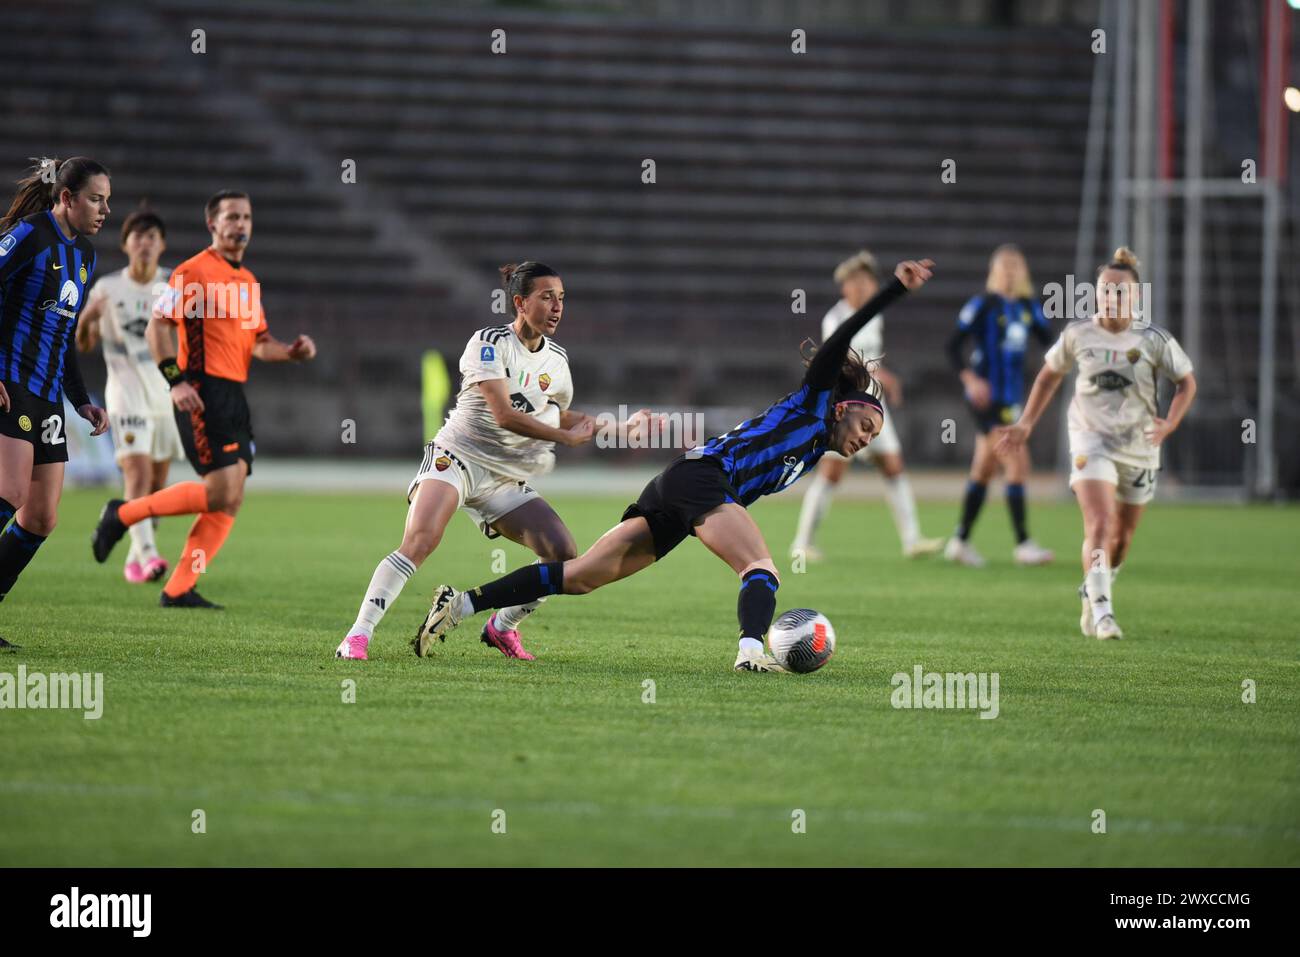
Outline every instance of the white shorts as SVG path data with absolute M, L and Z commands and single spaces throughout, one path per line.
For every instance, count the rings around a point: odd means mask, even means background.
M 1150 502 L 1154 496 L 1157 483 L 1157 470 L 1119 463 L 1103 454 L 1072 454 L 1072 466 L 1069 483 L 1072 488 L 1080 480 L 1100 480 L 1116 486 L 1116 497 L 1122 503 L 1132 505 L 1144 505 Z
M 421 481 L 436 480 L 452 485 L 458 492 L 458 504 L 476 523 L 488 538 L 500 537 L 491 527 L 500 517 L 541 496 L 526 482 L 496 473 L 465 459 L 446 447 L 429 442 L 425 447 L 424 459 L 419 471 L 408 487 L 407 498 L 409 503 Z
M 120 463 L 123 458 L 133 455 L 146 455 L 154 462 L 168 461 L 182 457 L 183 450 L 173 415 L 122 413 L 109 412 L 111 434 L 115 450 L 115 459 Z

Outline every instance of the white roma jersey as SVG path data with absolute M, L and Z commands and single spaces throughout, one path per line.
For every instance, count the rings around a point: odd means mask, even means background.
M 880 358 L 884 353 L 883 340 L 884 314 L 878 314 L 867 322 L 865 326 L 851 339 L 851 348 L 866 360 Z M 822 342 L 826 341 L 840 325 L 853 315 L 856 311 L 842 298 L 827 312 L 822 321 Z
M 151 280 L 143 284 L 133 281 L 125 269 L 106 275 L 93 286 L 89 302 L 101 301 L 103 306 L 99 323 L 107 374 L 105 401 L 110 415 L 163 416 L 170 420 L 173 414 L 169 388 L 152 355 L 145 338 L 145 332 L 155 302 L 166 285 L 167 270 L 160 268 Z
M 1149 443 L 1144 433 L 1158 414 L 1157 391 L 1159 376 L 1176 383 L 1193 371 L 1191 361 L 1170 333 L 1156 326 L 1116 333 L 1108 332 L 1092 319 L 1070 322 L 1045 357 L 1045 365 L 1062 375 L 1078 367 L 1074 396 L 1068 411 L 1071 456 L 1103 455 L 1119 463 L 1147 469 L 1159 468 L 1160 450 Z
M 539 349 L 530 353 L 509 325 L 481 329 L 471 337 L 458 365 L 462 378 L 456 404 L 434 442 L 493 472 L 524 481 L 554 466 L 553 443 L 520 435 L 498 426 L 477 383 L 491 380 L 505 380 L 512 406 L 555 428 L 559 426 L 560 412 L 569 408 L 574 390 L 565 351 L 545 336 Z

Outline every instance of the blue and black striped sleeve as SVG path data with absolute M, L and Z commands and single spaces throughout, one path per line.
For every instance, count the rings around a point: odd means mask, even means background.
M 828 339 L 818 348 L 811 361 L 804 378 L 804 384 L 815 392 L 833 388 L 838 379 L 853 338 L 868 322 L 905 294 L 907 290 L 900 280 L 894 278 L 860 309 L 842 323 Z
M 11 230 L 0 237 L 0 299 L 3 298 L 5 287 L 16 273 L 36 256 L 38 243 L 34 228 L 29 223 L 19 222 Z
M 957 329 L 947 342 L 945 348 L 952 366 L 956 372 L 960 373 L 967 367 L 963 352 L 963 345 L 967 337 L 976 331 L 979 320 L 982 316 L 985 296 L 981 294 L 973 297 L 964 305 L 958 317 Z
M 1053 333 L 1050 324 L 1045 315 L 1041 303 L 1031 299 L 1029 303 L 1032 315 L 1032 331 L 1037 341 L 1046 348 L 1051 346 L 1054 341 Z

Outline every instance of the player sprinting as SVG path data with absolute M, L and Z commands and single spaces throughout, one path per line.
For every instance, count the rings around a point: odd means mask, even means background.
M 959 314 L 958 327 L 947 346 L 950 360 L 958 374 L 979 431 L 957 529 L 945 548 L 945 558 L 978 568 L 986 563 L 968 540 L 985 499 L 988 485 L 1001 466 L 1006 482 L 1005 494 L 1016 540 L 1012 558 L 1021 565 L 1040 565 L 1053 561 L 1053 552 L 1038 545 L 1029 535 L 1024 483 L 1031 469 L 1027 447 L 1018 447 L 999 457 L 988 435 L 992 428 L 1014 422 L 1020 413 L 1024 387 L 1024 353 L 1031 334 L 1045 347 L 1051 343 L 1051 330 L 1036 298 L 1025 257 L 1015 245 L 1002 245 L 992 254 L 985 292 L 970 299 Z M 967 339 L 975 340 L 968 365 L 963 353 Z
M 335 651 L 336 658 L 366 659 L 375 628 L 415 571 L 435 551 L 452 516 L 462 508 L 489 539 L 501 536 L 531 549 L 544 563 L 562 562 L 577 555 L 574 538 L 553 508 L 527 482 L 554 467 L 554 445 L 577 446 L 593 439 L 595 418 L 570 409 L 574 389 L 565 351 L 552 338 L 563 315 L 565 294 L 559 273 L 545 264 L 529 261 L 501 267 L 502 283 L 516 316 L 511 324 L 480 329 L 471 336 L 460 360 L 461 389 L 445 424 L 426 446 L 423 461 L 407 490 L 408 514 L 401 545 L 378 563 L 351 629 Z M 509 657 L 531 660 L 535 657 L 524 649 L 517 626 L 546 599 L 541 595 L 498 611 L 486 622 L 480 639 Z M 649 427 L 649 410 L 642 410 L 623 424 L 624 429 Z M 416 642 L 417 653 L 423 656 L 428 645 Z
M 918 289 L 931 277 L 931 260 L 900 262 L 895 271 L 896 279 L 839 327 L 812 357 L 801 386 L 757 416 L 677 458 L 645 487 L 636 503 L 626 508 L 621 521 L 578 558 L 528 566 L 462 593 L 449 585 L 440 586 L 416 640 L 423 646 L 444 635 L 466 617 L 483 610 L 529 602 L 550 594 L 584 594 L 647 568 L 693 534 L 740 577 L 738 608 L 740 638 L 735 670 L 765 672 L 784 671 L 762 644 L 774 616 L 779 576 L 759 528 L 746 509 L 759 498 L 789 486 L 831 449 L 849 457 L 867 446 L 883 426 L 884 410 L 867 367 L 850 349 L 851 339 L 868 321 L 910 289 Z
M 63 401 L 65 394 L 80 416 L 91 422 L 96 436 L 108 429 L 107 412 L 91 403 L 79 371 L 74 345 L 75 327 L 96 263 L 96 252 L 87 237 L 97 234 L 109 213 L 110 171 L 89 157 L 74 157 L 64 161 L 45 159 L 18 183 L 19 190 L 0 222 L 0 602 L 4 599 L 55 526 L 68 456 Z M 17 648 L 0 637 L 0 648 Z
M 156 304 L 145 335 L 170 392 L 175 419 L 186 456 L 203 481 L 180 482 L 131 501 L 112 499 L 105 505 L 92 538 L 93 556 L 102 563 L 130 526 L 161 515 L 197 514 L 177 563 L 159 598 L 162 607 L 219 608 L 195 590 L 198 575 L 209 567 L 226 540 L 239 509 L 254 455 L 251 417 L 243 389 L 253 357 L 269 362 L 308 361 L 317 354 L 313 340 L 301 334 L 291 343 L 280 342 L 268 332 L 257 279 L 242 263 L 253 231 L 251 200 L 243 191 L 223 190 L 210 197 L 204 210 L 212 241 L 209 247 L 174 268 L 166 291 Z M 172 326 L 179 328 L 179 351 Z
M 1047 354 L 1018 422 L 998 430 L 998 445 L 1009 450 L 1022 448 L 1066 375 L 1076 369 L 1075 392 L 1067 413 L 1072 469 L 1069 482 L 1085 520 L 1082 562 L 1085 578 L 1080 588 L 1082 633 L 1100 639 L 1119 639 L 1123 634 L 1114 614 L 1113 586 L 1145 508 L 1154 496 L 1162 442 L 1178 427 L 1192 404 L 1197 388 L 1190 359 L 1168 331 L 1134 319 L 1140 310 L 1138 260 L 1131 250 L 1121 246 L 1097 273 L 1098 311 L 1093 318 L 1070 322 Z M 1159 416 L 1156 391 L 1161 376 L 1176 384 L 1167 415 Z
M 117 462 L 123 473 L 125 498 L 135 500 L 165 487 L 171 460 L 180 457 L 181 445 L 167 383 L 159 371 L 144 335 L 167 275 L 159 269 L 159 258 L 165 250 L 166 225 L 157 213 L 143 207 L 129 214 L 123 224 L 121 245 L 129 260 L 126 268 L 101 278 L 92 288 L 77 327 L 77 347 L 87 353 L 102 341 L 107 377 L 105 396 Z M 153 521 L 142 521 L 130 526 L 131 546 L 124 565 L 124 576 L 131 584 L 159 580 L 170 566 L 157 550 Z
M 943 539 L 923 537 L 920 529 L 914 496 L 904 466 L 900 442 L 891 416 L 886 413 L 882 429 L 868 448 L 859 452 L 855 459 L 874 461 L 885 479 L 887 499 L 906 558 L 932 554 L 943 548 Z M 828 510 L 836 487 L 847 471 L 850 461 L 832 451 L 818 462 L 817 472 L 804 495 L 791 554 L 815 561 L 823 557 L 814 542 L 816 531 Z M 833 274 L 842 296 L 822 320 L 822 340 L 829 339 L 836 329 L 879 291 L 879 267 L 874 256 L 867 250 L 862 250 L 838 265 Z M 850 348 L 862 357 L 871 361 L 884 355 L 883 338 L 884 316 L 876 315 L 853 338 Z M 885 394 L 884 410 L 902 405 L 901 381 L 892 372 L 877 364 L 872 367 L 872 374 L 880 383 Z

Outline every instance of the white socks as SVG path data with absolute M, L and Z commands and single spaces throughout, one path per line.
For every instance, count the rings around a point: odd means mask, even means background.
M 1088 572 L 1085 579 L 1085 587 L 1087 596 L 1092 607 L 1094 621 L 1099 621 L 1106 616 L 1113 615 L 1111 595 L 1112 583 L 1112 574 L 1110 568 L 1103 563 L 1097 562 Z
M 762 641 L 748 637 L 742 637 L 739 641 L 739 647 L 741 652 L 751 650 L 760 654 L 764 652 L 764 646 Z
M 154 524 L 150 521 L 140 521 L 127 528 L 131 539 L 131 558 L 142 564 L 160 556 L 156 546 Z
M 817 529 L 829 507 L 834 491 L 834 485 L 818 472 L 813 476 L 803 499 L 795 538 L 791 549 L 804 549 L 811 545 Z
M 905 549 L 911 546 L 921 537 L 914 496 L 908 478 L 904 473 L 891 478 L 885 478 L 887 500 L 902 544 Z
M 394 551 L 378 563 L 358 613 L 357 619 L 348 635 L 363 634 L 368 638 L 373 635 L 373 631 L 388 609 L 396 599 L 406 582 L 415 572 L 415 565 L 398 551 Z
M 500 609 L 495 612 L 495 627 L 501 631 L 507 631 L 514 630 L 525 618 L 539 607 L 547 599 L 544 597 L 522 605 L 512 606 L 504 609 Z

